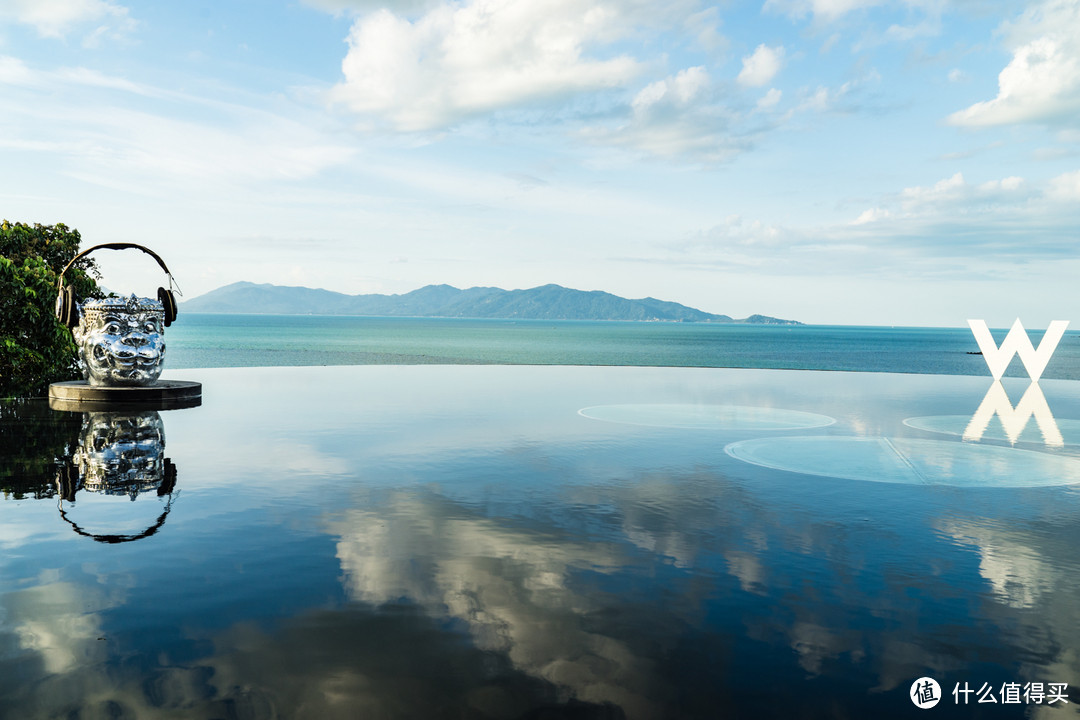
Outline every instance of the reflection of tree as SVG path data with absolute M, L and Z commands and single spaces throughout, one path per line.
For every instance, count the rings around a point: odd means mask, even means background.
M 0 400 L 0 491 L 14 499 L 56 497 L 60 517 L 71 524 L 76 533 L 114 544 L 149 537 L 160 528 L 169 512 L 176 479 L 176 469 L 164 455 L 165 441 L 162 419 L 157 411 L 94 412 L 78 413 L 53 410 L 42 400 Z M 90 532 L 81 527 L 87 521 L 71 511 L 85 494 L 122 495 L 134 501 L 139 494 L 151 492 L 166 502 L 146 529 L 136 533 Z
M 58 467 L 64 457 L 70 457 L 82 422 L 82 414 L 53 411 L 43 399 L 24 400 L 0 400 L 0 491 L 17 499 L 28 497 L 40 498 L 53 497 L 56 492 L 55 483 Z

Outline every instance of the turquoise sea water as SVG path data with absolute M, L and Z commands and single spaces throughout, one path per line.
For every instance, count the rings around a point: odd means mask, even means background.
M 721 367 L 860 371 L 966 375 L 989 375 L 969 328 L 909 328 L 830 326 L 772 326 L 586 321 L 485 320 L 327 316 L 185 314 L 167 332 L 168 368 L 396 364 L 502 364 Z M 1048 379 L 1080 379 L 1080 332 L 1068 331 L 1042 376 Z M 1027 374 L 1016 358 L 1006 375 L 1021 378 Z M 1028 332 L 1037 347 L 1042 331 Z M 993 331 L 999 344 L 1007 330 Z

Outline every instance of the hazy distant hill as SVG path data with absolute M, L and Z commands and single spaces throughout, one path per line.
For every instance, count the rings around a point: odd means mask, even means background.
M 579 291 L 552 284 L 525 290 L 508 290 L 486 287 L 476 287 L 463 290 L 446 285 L 430 285 L 402 295 L 349 295 L 318 289 L 237 282 L 181 303 L 180 310 L 184 312 L 226 313 L 301 314 L 478 318 L 710 322 L 768 324 L 800 324 L 796 322 L 758 315 L 742 320 L 735 320 L 728 316 L 707 313 L 676 303 L 647 298 L 630 300 L 600 291 Z

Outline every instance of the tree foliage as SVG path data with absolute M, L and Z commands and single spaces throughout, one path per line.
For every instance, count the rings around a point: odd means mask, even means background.
M 76 349 L 71 332 L 54 318 L 58 274 L 79 252 L 80 234 L 62 224 L 50 225 L 11 223 L 5 220 L 0 225 L 0 397 L 23 397 L 43 394 L 49 383 L 77 377 Z M 93 260 L 84 257 L 65 276 L 65 283 L 75 286 L 78 297 L 101 296 L 96 284 L 97 270 Z

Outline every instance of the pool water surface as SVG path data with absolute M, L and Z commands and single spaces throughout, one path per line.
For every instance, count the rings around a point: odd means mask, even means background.
M 1080 382 L 1044 379 L 1034 412 L 1013 410 L 1031 383 L 1007 379 L 1004 404 L 989 378 L 866 373 L 688 368 L 374 366 L 176 370 L 164 377 L 203 383 L 202 406 L 161 412 L 75 413 L 49 409 L 45 401 L 0 404 L 0 717 L 266 718 L 693 718 L 912 717 L 922 712 L 912 701 L 913 682 L 928 676 L 941 685 L 934 717 L 1070 717 L 1080 702 L 1080 452 Z

